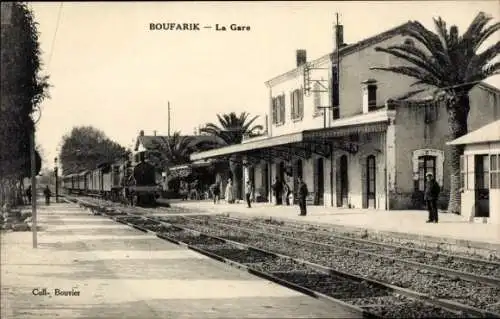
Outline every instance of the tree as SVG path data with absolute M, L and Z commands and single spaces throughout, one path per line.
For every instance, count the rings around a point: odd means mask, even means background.
M 220 124 L 207 123 L 200 131 L 217 137 L 222 141 L 222 145 L 224 146 L 236 144 L 240 144 L 245 136 L 253 137 L 258 136 L 263 129 L 262 125 L 253 125 L 259 116 L 249 119 L 249 113 L 243 111 L 239 116 L 234 112 L 227 114 L 217 115 Z M 229 160 L 229 164 L 233 179 L 233 184 L 235 187 L 237 198 L 242 199 L 242 157 L 238 154 L 233 154 Z
M 487 27 L 492 18 L 481 11 L 473 20 L 463 35 L 459 35 L 458 27 L 454 25 L 447 29 L 445 21 L 440 18 L 434 19 L 436 33 L 427 29 L 418 22 L 411 23 L 404 34 L 417 40 L 421 46 L 407 44 L 390 46 L 386 48 L 376 47 L 376 51 L 384 52 L 408 62 L 409 66 L 376 67 L 371 69 L 391 72 L 411 77 L 417 80 L 412 86 L 422 85 L 426 87 L 410 92 L 406 98 L 430 88 L 434 88 L 434 98 L 442 103 L 447 109 L 450 139 L 455 139 L 466 134 L 468 130 L 467 122 L 470 108 L 469 93 L 471 89 L 481 81 L 493 75 L 500 73 L 500 62 L 494 62 L 500 51 L 500 40 L 479 52 L 479 50 L 492 35 L 500 29 L 500 23 L 495 23 Z M 450 161 L 450 199 L 447 211 L 459 214 L 460 210 L 460 157 L 463 152 L 463 146 L 448 146 L 448 157 Z
M 62 165 L 63 175 L 81 172 L 79 171 L 95 169 L 97 165 L 106 162 L 113 162 L 124 157 L 129 155 L 129 151 L 117 143 L 108 138 L 103 132 L 91 126 L 81 126 L 79 127 L 74 127 L 71 132 L 63 137 L 62 145 L 59 158 Z
M 159 136 L 158 139 L 153 140 L 153 143 L 155 150 L 151 152 L 149 160 L 152 162 L 155 167 L 162 168 L 170 167 L 178 165 L 182 165 L 190 162 L 190 155 L 195 152 L 206 150 L 220 145 L 220 144 L 210 141 L 203 140 L 193 136 L 185 136 L 181 135 L 180 131 L 176 131 L 171 137 Z
M 1 71 L 0 138 L 0 181 L 1 187 L 0 202 L 2 203 L 14 194 L 12 189 L 19 180 L 29 171 L 30 161 L 30 136 L 35 128 L 30 115 L 48 95 L 48 77 L 40 74 L 41 66 L 37 24 L 34 20 L 32 12 L 25 3 L 8 3 L 2 2 L 2 13 L 10 11 L 11 15 L 7 24 L 2 21 L 1 36 Z

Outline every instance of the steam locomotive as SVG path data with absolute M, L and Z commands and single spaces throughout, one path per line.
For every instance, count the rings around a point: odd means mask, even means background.
M 156 182 L 156 175 L 154 166 L 144 161 L 138 163 L 132 164 L 128 161 L 120 161 L 118 162 L 101 164 L 93 170 L 87 170 L 74 174 L 67 175 L 62 177 L 63 185 L 63 189 L 69 194 L 74 194 L 99 197 L 118 202 L 123 202 L 133 205 L 148 206 L 156 204 L 156 199 L 160 197 L 161 192 L 161 188 Z

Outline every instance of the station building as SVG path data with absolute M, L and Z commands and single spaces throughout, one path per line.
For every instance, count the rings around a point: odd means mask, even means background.
M 426 172 L 433 172 L 442 188 L 440 206 L 447 207 L 449 183 L 445 142 L 449 141 L 446 109 L 426 96 L 418 96 L 406 101 L 399 99 L 410 91 L 414 79 L 388 72 L 378 71 L 370 68 L 404 65 L 404 61 L 382 52 L 375 51 L 375 46 L 385 47 L 401 44 L 418 45 L 412 40 L 402 35 L 409 22 L 354 44 L 344 44 L 341 25 L 336 27 L 335 38 L 340 49 L 308 62 L 305 50 L 296 50 L 296 68 L 271 79 L 265 83 L 269 92 L 269 105 L 262 106 L 267 114 L 266 135 L 244 140 L 241 144 L 228 146 L 191 155 L 191 160 L 228 159 L 237 153 L 244 158 L 244 180 L 249 179 L 253 181 L 256 197 L 272 202 L 271 186 L 277 176 L 297 191 L 297 177 L 302 176 L 310 192 L 308 199 L 309 204 L 335 207 L 381 209 L 420 209 L 424 207 L 423 196 Z M 500 90 L 481 82 L 470 93 L 469 131 L 500 118 Z
M 452 141 L 447 143 L 451 145 L 465 145 L 464 154 L 461 159 L 462 190 L 461 197 L 461 211 L 463 216 L 467 218 L 472 222 L 478 220 L 482 222 L 500 225 L 500 119 L 491 123 Z

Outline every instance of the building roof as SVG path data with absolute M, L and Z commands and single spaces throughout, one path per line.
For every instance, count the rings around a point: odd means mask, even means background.
M 491 142 L 500 142 L 500 119 L 493 122 L 484 126 L 461 137 L 447 143 L 449 145 L 474 144 L 484 143 Z
M 147 150 L 152 150 L 157 149 L 159 145 L 173 141 L 173 136 L 167 137 L 169 136 L 151 135 L 139 135 L 136 141 L 136 144 L 134 150 L 137 151 L 140 144 Z M 210 142 L 222 144 L 223 143 L 218 137 L 210 135 L 180 135 L 181 138 L 185 137 L 189 137 L 193 139 L 192 142 L 193 144 L 203 142 Z
M 340 48 L 338 53 L 340 57 L 343 57 L 359 51 L 363 49 L 374 45 L 393 37 L 397 35 L 401 35 L 406 28 L 414 22 L 409 21 L 405 23 L 378 34 L 355 43 L 346 45 Z M 308 62 L 310 64 L 315 65 L 319 64 L 323 61 L 336 61 L 337 50 L 333 51 L 333 52 L 326 54 L 319 58 Z M 303 66 L 299 66 L 287 72 L 273 78 L 265 82 L 268 87 L 271 83 L 276 81 L 282 78 L 285 78 L 294 74 L 303 68 Z

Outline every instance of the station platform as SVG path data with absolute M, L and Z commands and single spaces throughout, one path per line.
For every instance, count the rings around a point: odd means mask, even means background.
M 38 233 L 38 249 L 32 248 L 32 232 L 7 232 L 1 234 L 1 318 L 9 319 L 14 318 L 93 318 L 136 318 L 140 319 L 157 318 L 308 318 L 353 318 L 353 314 L 347 313 L 333 305 L 259 278 L 194 252 L 102 217 L 93 215 L 74 204 L 54 204 L 45 207 L 40 200 L 38 224 L 43 228 Z M 71 295 L 55 295 L 55 289 L 69 291 Z
M 311 224 L 340 226 L 346 229 L 358 230 L 362 229 L 377 233 L 397 236 L 401 238 L 444 243 L 466 247 L 500 251 L 500 226 L 491 224 L 471 223 L 460 216 L 453 214 L 439 213 L 439 223 L 426 223 L 428 215 L 427 211 L 403 210 L 381 211 L 383 210 L 337 208 L 321 206 L 307 206 L 307 216 L 299 216 L 299 205 L 289 206 L 279 206 L 267 203 L 252 203 L 252 208 L 247 208 L 246 203 L 228 204 L 222 201 L 216 205 L 211 201 L 176 201 L 171 205 L 210 213 L 227 213 L 233 216 L 241 215 L 248 217 L 269 217 L 277 219 L 302 222 Z

